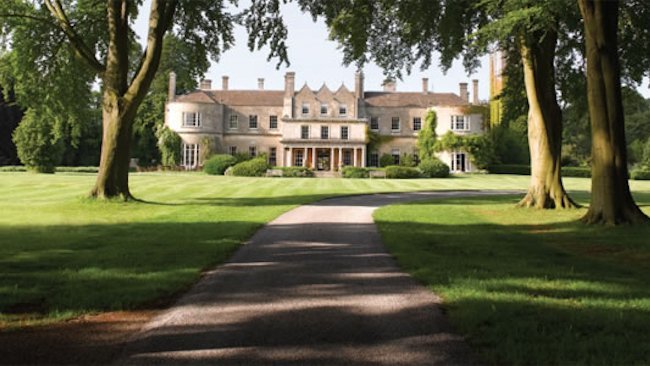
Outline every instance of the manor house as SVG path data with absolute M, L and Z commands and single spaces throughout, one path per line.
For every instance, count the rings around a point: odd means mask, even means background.
M 389 153 L 397 164 L 404 154 L 414 154 L 417 160 L 416 138 L 430 108 L 437 113 L 437 135 L 441 136 L 450 131 L 459 134 L 483 133 L 482 114 L 470 114 L 471 104 L 478 104 L 478 80 L 473 80 L 473 102 L 469 103 L 468 83 L 460 83 L 459 94 L 430 92 L 428 79 L 423 79 L 421 92 L 397 92 L 395 82 L 385 82 L 382 91 L 365 91 L 363 72 L 356 72 L 354 90 L 349 90 L 344 84 L 334 91 L 324 85 L 317 90 L 310 89 L 306 84 L 300 89 L 295 89 L 295 72 L 286 72 L 284 90 L 264 90 L 264 79 L 258 79 L 258 90 L 231 90 L 227 76 L 223 76 L 221 90 L 213 89 L 210 80 L 202 80 L 199 90 L 176 96 L 174 73 L 170 74 L 169 99 L 166 108 L 166 125 L 182 137 L 182 165 L 187 169 L 194 169 L 201 165 L 200 150 L 209 140 L 214 152 L 234 154 L 247 153 L 253 156 L 266 152 L 270 164 L 276 166 L 305 166 L 317 170 L 336 171 L 345 166 L 378 166 L 380 156 Z M 446 151 L 439 154 L 439 158 L 451 167 L 452 172 L 465 172 L 474 170 L 466 151 Z M 379 141 L 368 148 L 370 133 Z

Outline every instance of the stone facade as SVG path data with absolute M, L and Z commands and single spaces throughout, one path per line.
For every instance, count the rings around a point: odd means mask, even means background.
M 290 72 L 285 75 L 285 90 L 263 90 L 264 80 L 258 79 L 259 90 L 230 90 L 227 76 L 223 78 L 223 87 L 219 90 L 213 89 L 210 80 L 202 80 L 200 89 L 184 95 L 175 95 L 175 75 L 170 75 L 170 93 L 166 111 L 166 124 L 181 136 L 183 142 L 182 165 L 188 169 L 200 167 L 200 150 L 207 148 L 219 153 L 267 154 L 271 164 L 278 166 L 304 166 L 320 170 L 335 171 L 346 165 L 363 166 L 376 166 L 382 154 L 391 154 L 397 162 L 403 154 L 417 154 L 416 144 L 418 132 L 423 125 L 428 109 L 434 109 L 438 118 L 437 134 L 441 136 L 451 130 L 457 134 L 483 133 L 483 123 L 481 114 L 466 114 L 470 107 L 466 83 L 460 83 L 460 96 L 452 93 L 433 93 L 428 91 L 428 80 L 423 78 L 423 90 L 419 92 L 397 92 L 394 81 L 386 84 L 383 91 L 364 91 L 363 73 L 356 73 L 354 91 L 343 85 L 333 91 L 324 85 L 317 90 L 310 89 L 306 84 L 299 90 L 295 90 L 295 74 Z M 463 151 L 439 153 L 440 158 L 456 172 L 474 171 L 469 156 Z M 368 130 L 385 137 L 382 144 L 373 151 L 368 151 Z M 474 95 L 475 102 L 479 99 Z

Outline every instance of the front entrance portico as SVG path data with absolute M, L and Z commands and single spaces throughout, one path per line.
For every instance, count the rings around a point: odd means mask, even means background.
M 301 166 L 316 170 L 325 171 L 338 171 L 344 166 L 365 167 L 365 163 L 366 149 L 365 145 L 351 145 L 327 146 L 307 146 L 291 145 L 285 147 L 285 166 Z

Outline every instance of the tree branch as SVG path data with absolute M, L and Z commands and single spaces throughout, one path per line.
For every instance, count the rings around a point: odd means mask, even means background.
M 131 102 L 136 101 L 136 105 L 146 94 L 147 88 L 155 76 L 162 51 L 163 41 L 164 36 L 169 27 L 172 22 L 178 2 L 178 0 L 152 0 L 149 24 L 149 30 L 147 38 L 147 46 L 139 63 L 139 66 L 125 96 L 126 102 Z
M 100 62 L 96 58 L 93 51 L 88 47 L 75 31 L 63 9 L 59 0 L 45 0 L 44 2 L 47 8 L 57 21 L 59 26 L 67 36 L 77 54 L 83 59 L 98 73 L 103 73 L 105 70 L 105 66 Z
M 47 18 L 39 17 L 27 14 L 9 13 L 0 13 L 0 18 L 23 18 L 37 21 L 48 24 L 53 25 L 51 22 L 51 19 Z

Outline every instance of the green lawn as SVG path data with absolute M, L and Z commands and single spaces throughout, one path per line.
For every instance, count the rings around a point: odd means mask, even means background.
M 470 343 L 488 364 L 583 364 L 648 365 L 650 357 L 650 226 L 609 228 L 584 226 L 576 221 L 586 209 L 558 212 L 545 212 L 514 208 L 517 197 L 448 199 L 384 207 L 374 214 L 385 242 L 402 267 L 443 297 L 444 307 L 457 330 L 466 335 Z M 636 199 L 650 215 L 650 184 L 637 182 L 634 186 Z M 589 200 L 586 192 L 574 194 L 583 204 Z M 576 189 L 572 181 L 568 188 Z
M 90 201 L 84 198 L 94 182 L 93 174 L 69 174 L 39 175 L 27 173 L 0 173 L 0 327 L 13 327 L 28 323 L 55 321 L 91 312 L 160 306 L 165 299 L 192 284 L 203 270 L 223 261 L 260 226 L 295 206 L 334 195 L 377 192 L 446 189 L 525 188 L 529 178 L 514 176 L 475 176 L 437 180 L 375 180 L 244 178 L 209 176 L 198 173 L 148 173 L 131 175 L 132 189 L 135 196 L 145 201 L 130 203 Z M 587 180 L 577 179 L 569 181 L 569 186 L 578 189 L 587 189 Z

